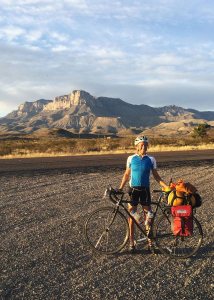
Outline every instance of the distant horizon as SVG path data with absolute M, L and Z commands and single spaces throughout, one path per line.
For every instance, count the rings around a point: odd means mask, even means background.
M 56 96 L 75 89 L 80 89 L 88 91 L 95 96 L 105 95 L 111 98 L 120 98 L 129 103 L 136 104 L 143 104 L 155 107 L 167 106 L 172 104 L 185 108 L 192 108 L 201 111 L 214 111 L 214 40 L 213 36 L 214 28 L 214 1 L 210 0 L 177 0 L 173 1 L 169 0 L 120 0 L 116 1 L 92 0 L 68 0 L 62 1 L 42 0 L 0 0 L 0 52 L 1 56 L 0 65 L 1 72 L 0 81 L 0 116 L 4 116 L 18 107 L 18 105 L 26 101 L 43 98 L 52 99 Z

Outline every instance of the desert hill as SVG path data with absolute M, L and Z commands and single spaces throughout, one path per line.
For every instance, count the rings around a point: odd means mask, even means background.
M 141 134 L 143 135 L 147 135 L 151 137 L 157 137 L 157 135 L 161 137 L 164 136 L 172 137 L 179 136 L 185 136 L 190 135 L 193 131 L 194 127 L 195 127 L 199 124 L 207 123 L 208 124 L 212 127 L 214 128 L 214 121 L 208 121 L 204 119 L 183 119 L 185 120 L 176 121 L 168 123 L 164 123 L 164 122 L 158 125 L 148 129 L 144 130 Z M 210 133 L 213 137 L 213 129 L 211 129 Z

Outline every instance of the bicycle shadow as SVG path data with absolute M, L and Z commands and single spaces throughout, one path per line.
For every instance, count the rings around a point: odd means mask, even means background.
M 152 255 L 153 254 L 157 255 L 161 254 L 160 250 L 156 248 L 155 248 L 152 250 L 148 249 L 144 247 L 145 248 L 140 247 L 142 248 L 138 248 L 133 251 L 128 250 L 130 249 L 121 250 L 123 251 L 115 254 L 114 255 L 119 257 L 121 256 L 128 255 Z
M 206 258 L 213 257 L 214 246 L 214 242 L 212 241 L 209 243 L 201 246 L 197 253 L 191 257 L 187 258 L 192 261 L 193 261 Z M 150 254 L 159 255 L 163 255 L 160 250 L 156 247 L 155 247 L 152 252 L 150 249 L 141 248 L 137 249 L 133 252 L 132 252 L 128 249 L 123 250 L 123 251 L 116 254 L 114 255 L 119 257 L 121 256 L 128 255 L 152 255 Z M 181 257 L 180 259 L 182 259 Z
M 202 259 L 206 258 L 213 257 L 214 247 L 214 243 L 212 240 L 210 243 L 203 245 L 202 243 L 202 245 L 196 254 L 192 257 L 190 257 L 191 260 Z

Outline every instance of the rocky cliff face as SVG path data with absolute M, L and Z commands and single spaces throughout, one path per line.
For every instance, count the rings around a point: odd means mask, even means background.
M 33 112 L 37 113 L 43 110 L 44 107 L 50 102 L 52 102 L 52 100 L 49 100 L 41 99 L 39 100 L 38 100 L 34 102 L 26 102 L 23 104 L 22 104 L 18 107 L 18 111 L 23 112 Z
M 43 128 L 62 128 L 77 133 L 85 132 L 90 133 L 115 133 L 124 132 L 129 129 L 138 131 L 158 125 L 164 122 L 173 122 L 183 120 L 201 119 L 205 116 L 209 116 L 209 120 L 214 120 L 214 112 L 200 112 L 195 110 L 187 109 L 175 106 L 167 106 L 158 108 L 154 108 L 147 105 L 134 105 L 127 103 L 120 99 L 101 97 L 97 98 L 82 90 L 74 90 L 71 94 L 55 97 L 54 100 L 47 100 L 41 99 L 34 102 L 26 102 L 20 105 L 17 110 L 0 119 L 0 131 L 12 132 L 33 132 Z
M 17 110 L 12 112 L 5 117 L 9 118 L 26 117 L 31 117 L 39 113 L 43 110 L 45 106 L 52 102 L 52 100 L 39 99 L 34 102 L 25 102 L 19 106 Z
M 76 90 L 71 93 L 71 94 L 55 97 L 53 102 L 50 103 L 45 106 L 44 109 L 45 111 L 49 111 L 65 109 L 69 109 L 73 107 L 74 106 L 80 106 L 85 104 L 88 105 L 92 104 L 95 98 L 88 93 L 84 91 L 78 90 Z

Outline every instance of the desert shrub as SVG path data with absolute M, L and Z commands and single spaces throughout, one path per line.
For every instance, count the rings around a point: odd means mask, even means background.
M 131 136 L 132 137 L 128 137 L 120 138 L 120 147 L 123 149 L 129 149 L 134 147 L 134 140 L 135 138 Z
M 105 145 L 106 150 L 115 150 L 119 148 L 120 148 L 120 140 L 110 139 L 108 140 L 106 140 Z
M 11 147 L 2 145 L 1 147 L 0 145 L 0 156 L 10 155 L 12 152 L 12 151 Z
M 82 152 L 84 153 L 92 151 L 100 151 L 101 149 L 100 139 L 81 139 L 77 140 L 75 151 L 78 152 Z
M 173 138 L 169 138 L 163 137 L 161 138 L 152 138 L 148 140 L 150 140 L 150 144 L 151 146 L 164 145 L 168 145 L 172 146 L 177 145 L 178 139 Z
M 102 151 L 127 150 L 134 151 L 134 143 L 135 136 L 127 136 L 129 137 L 111 138 L 102 137 L 96 138 L 89 138 L 85 139 L 81 138 L 67 138 L 57 137 L 46 138 L 48 137 L 37 139 L 38 138 L 26 139 L 13 139 L 1 140 L 0 147 L 0 156 L 13 155 L 29 155 L 32 153 L 43 153 L 47 154 L 68 153 L 85 153 L 95 151 L 97 152 Z M 200 146 L 202 142 L 207 144 L 212 143 L 214 139 L 207 136 L 203 138 L 203 140 L 199 137 L 194 137 L 190 136 L 186 137 L 181 136 L 174 138 L 150 138 L 150 146 L 160 146 L 161 148 L 165 146 L 175 147 L 184 146 Z
M 210 125 L 206 123 L 201 123 L 203 124 L 198 124 L 194 129 L 192 134 L 193 136 L 193 137 L 197 138 L 197 137 L 201 138 L 205 138 L 207 137 L 207 133 L 208 131 L 211 127 Z

